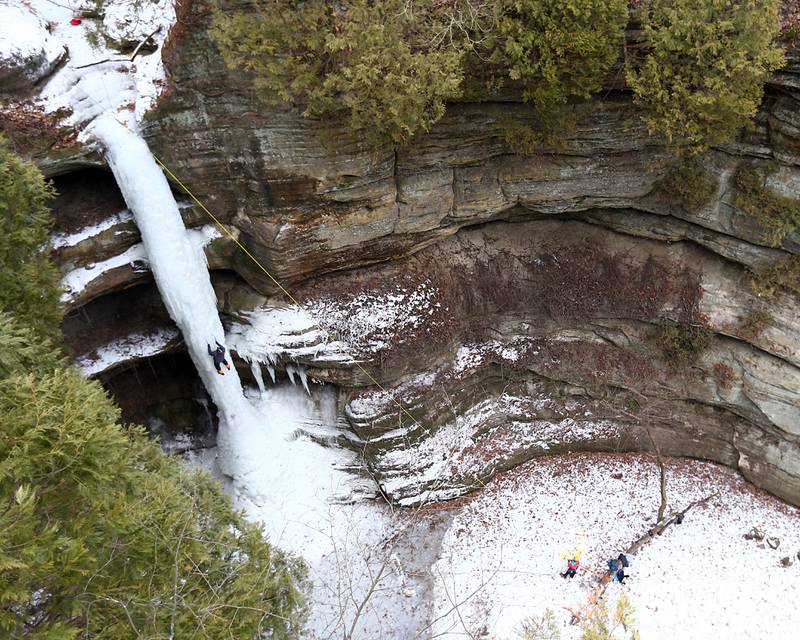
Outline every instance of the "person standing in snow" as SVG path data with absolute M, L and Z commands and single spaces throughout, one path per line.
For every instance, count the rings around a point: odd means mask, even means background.
M 224 374 L 220 366 L 224 364 L 230 371 L 230 365 L 225 358 L 225 348 L 216 341 L 217 348 L 214 350 L 211 349 L 210 344 L 207 344 L 209 356 L 212 356 L 215 369 L 219 375 L 224 375 Z
M 608 563 L 609 571 L 612 576 L 611 580 L 617 581 L 622 584 L 625 578 L 630 577 L 624 573 L 624 568 L 630 565 L 627 558 L 624 554 L 620 554 L 616 559 L 611 559 Z
M 560 574 L 563 579 L 567 577 L 571 578 L 575 576 L 577 569 L 581 566 L 578 560 L 574 558 L 567 559 L 567 570 L 563 573 Z

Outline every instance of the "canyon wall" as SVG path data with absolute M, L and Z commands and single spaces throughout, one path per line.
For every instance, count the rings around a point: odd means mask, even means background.
M 147 116 L 144 131 L 150 147 L 234 233 L 240 242 L 335 334 L 346 334 L 357 357 L 390 393 L 380 392 L 357 367 L 304 355 L 295 358 L 318 381 L 337 384 L 346 416 L 385 492 L 399 502 L 413 502 L 428 488 L 444 498 L 471 490 L 495 473 L 538 455 L 569 450 L 643 450 L 715 460 L 739 469 L 748 479 L 789 501 L 800 505 L 800 329 L 797 297 L 783 288 L 769 299 L 753 286 L 754 276 L 798 252 L 800 236 L 791 233 L 779 247 L 772 246 L 755 216 L 744 210 L 736 176 L 744 169 L 764 176 L 769 194 L 800 197 L 800 68 L 792 61 L 771 80 L 755 124 L 734 143 L 703 155 L 694 170 L 713 188 L 702 204 L 687 194 L 685 165 L 649 135 L 626 91 L 613 87 L 596 98 L 574 131 L 565 134 L 557 147 L 543 147 L 526 156 L 513 153 L 504 138 L 504 119 L 532 120 L 528 109 L 513 94 L 451 104 L 444 119 L 404 148 L 371 149 L 354 133 L 303 117 L 291 107 L 258 102 L 246 75 L 226 70 L 207 34 L 208 8 L 184 1 L 164 55 L 169 83 L 156 109 Z M 185 352 L 154 291 L 147 265 L 137 259 L 138 236 L 108 174 L 81 150 L 40 157 L 41 167 L 56 178 L 61 194 L 54 204 L 57 236 L 99 227 L 54 249 L 57 261 L 79 282 L 65 298 L 70 310 L 64 327 L 78 359 L 94 363 L 105 346 L 131 342 L 131 336 L 159 337 L 108 367 L 93 370 L 136 415 L 133 388 L 145 367 L 151 411 L 160 421 L 214 425 L 197 403 L 204 399 L 184 366 L 163 364 Z M 206 234 L 206 247 L 220 304 L 230 323 L 245 322 L 248 309 L 281 299 L 275 285 L 231 240 Z M 664 349 L 668 331 L 697 332 L 703 343 L 682 359 Z M 397 312 L 386 321 L 355 332 L 351 318 L 368 308 L 376 315 L 391 302 Z M 183 219 L 200 234 L 211 221 L 187 201 Z M 189 401 L 181 419 L 167 409 Z M 172 370 L 176 383 L 159 383 Z M 395 392 L 408 413 L 397 410 Z

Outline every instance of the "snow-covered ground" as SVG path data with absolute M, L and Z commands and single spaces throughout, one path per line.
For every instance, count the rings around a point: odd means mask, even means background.
M 513 640 L 525 619 L 553 611 L 563 640 L 581 637 L 581 625 L 570 625 L 571 611 L 586 612 L 594 588 L 607 560 L 626 548 L 652 527 L 659 504 L 659 473 L 654 459 L 632 454 L 580 454 L 541 458 L 499 476 L 470 497 L 444 505 L 394 511 L 366 496 L 370 486 L 346 471 L 355 454 L 320 446 L 302 431 L 312 426 L 319 433 L 332 426 L 300 387 L 276 387 L 259 399 L 255 390 L 248 393 L 270 424 L 260 438 L 250 443 L 253 452 L 270 450 L 270 438 L 280 437 L 285 443 L 278 464 L 253 465 L 245 483 L 254 492 L 237 496 L 250 515 L 266 524 L 271 540 L 307 558 L 314 587 L 307 639 L 342 637 L 377 576 L 377 588 L 368 599 L 352 639 L 395 640 L 446 638 Z M 636 626 L 644 638 L 759 640 L 791 640 L 800 624 L 800 611 L 793 604 L 800 589 L 800 512 L 755 489 L 730 469 L 698 461 L 668 460 L 668 506 L 675 511 L 718 491 L 717 497 L 688 511 L 684 520 L 648 542 L 632 559 L 624 586 L 611 582 L 604 597 L 611 610 L 623 590 L 636 608 Z M 566 556 L 581 547 L 584 570 L 573 580 L 561 578 Z M 781 542 L 778 548 L 742 536 L 755 526 Z M 214 470 L 214 455 L 208 452 L 196 464 Z M 780 566 L 783 557 L 793 558 L 792 567 Z
M 572 611 L 586 606 L 597 577 L 591 571 L 602 571 L 608 559 L 617 556 L 653 524 L 659 503 L 659 477 L 656 462 L 637 455 L 586 454 L 538 459 L 497 478 L 458 512 L 444 538 L 441 555 L 432 570 L 436 582 L 433 633 L 442 638 L 514 638 L 523 619 L 553 610 L 563 639 L 580 637 L 580 626 L 569 626 Z M 800 623 L 800 610 L 795 605 L 800 589 L 800 511 L 753 489 L 731 470 L 699 461 L 671 461 L 668 466 L 668 494 L 670 508 L 678 510 L 719 490 L 719 496 L 688 512 L 682 524 L 670 527 L 631 557 L 630 578 L 623 586 L 613 582 L 604 596 L 612 605 L 624 589 L 636 609 L 636 619 L 642 638 L 757 640 L 796 638 Z M 565 568 L 565 556 L 579 546 L 586 546 L 581 561 L 590 570 L 571 580 L 558 576 Z M 780 540 L 779 549 L 743 537 L 753 526 Z M 782 557 L 792 557 L 795 563 L 786 569 L 779 564 Z

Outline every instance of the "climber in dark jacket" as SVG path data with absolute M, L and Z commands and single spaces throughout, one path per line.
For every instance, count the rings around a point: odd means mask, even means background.
M 216 341 L 217 348 L 213 352 L 209 344 L 208 346 L 208 353 L 212 356 L 215 369 L 219 375 L 224 375 L 221 369 L 221 365 L 224 364 L 230 371 L 230 365 L 225 358 L 225 348 Z

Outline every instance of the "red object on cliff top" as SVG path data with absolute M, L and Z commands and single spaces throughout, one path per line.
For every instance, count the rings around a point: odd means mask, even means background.
M 74 26 L 80 25 L 82 21 L 81 20 L 77 18 L 74 18 L 70 20 L 70 24 Z

